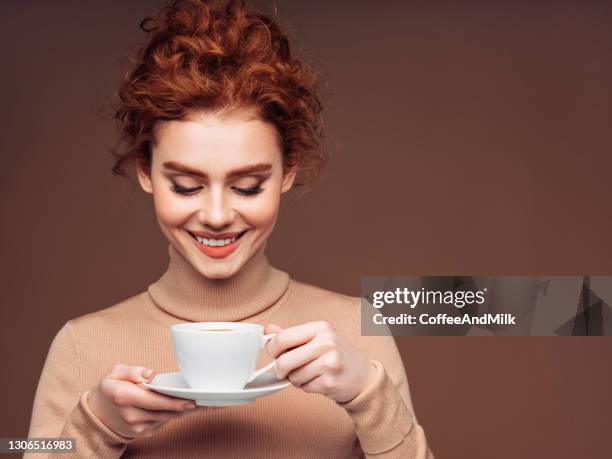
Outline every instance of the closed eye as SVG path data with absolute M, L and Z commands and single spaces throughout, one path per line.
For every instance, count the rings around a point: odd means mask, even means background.
M 171 188 L 173 191 L 179 194 L 188 195 L 193 193 L 197 191 L 203 187 L 199 186 L 201 187 L 196 187 L 190 188 L 182 187 L 176 184 L 174 184 Z
M 248 188 L 232 187 L 232 189 L 240 195 L 245 196 L 250 196 L 258 194 L 262 192 L 263 190 L 260 185 L 256 185 L 258 186 Z M 171 188 L 175 193 L 183 195 L 190 195 L 198 191 L 204 187 L 199 186 L 197 187 L 183 187 L 174 183 Z
M 264 190 L 258 184 L 257 186 L 249 188 L 246 188 L 232 187 L 237 193 L 242 195 L 244 196 L 248 196 L 257 194 L 263 191 Z

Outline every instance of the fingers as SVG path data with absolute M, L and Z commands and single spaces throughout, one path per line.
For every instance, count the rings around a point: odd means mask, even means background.
M 145 388 L 141 385 L 143 377 L 142 374 L 147 370 L 143 367 L 132 367 L 124 365 L 116 365 L 108 376 L 103 379 L 99 385 L 100 390 L 116 407 L 134 407 L 156 411 L 175 411 L 180 412 L 186 409 L 192 409 L 196 406 L 193 401 L 163 395 Z
M 322 327 L 322 323 L 316 322 L 309 322 L 309 323 L 298 325 L 278 332 L 267 344 L 266 349 L 269 355 L 275 358 L 288 349 L 304 344 L 312 339 Z
M 143 409 L 153 411 L 169 411 L 180 412 L 195 409 L 195 403 L 192 401 L 168 396 L 157 393 L 133 384 L 127 385 L 116 391 L 115 402 L 121 406 L 132 406 Z
M 177 412 L 161 412 L 142 410 L 147 414 L 146 418 L 147 420 L 140 424 L 143 428 L 143 437 L 151 437 L 168 422 L 203 411 L 215 409 L 221 409 L 225 407 L 199 407 L 195 410 L 189 410 L 181 413 Z
M 306 383 L 299 387 L 306 392 L 313 393 L 327 394 L 330 390 L 332 388 L 332 384 L 325 382 L 324 376 L 318 376 Z
M 155 371 L 141 366 L 131 366 L 123 364 L 116 364 L 107 377 L 112 379 L 128 381 L 135 383 L 148 382 L 153 378 Z
M 320 357 L 305 367 L 294 374 L 290 374 L 289 378 L 291 382 L 295 381 L 295 385 L 300 384 L 300 388 L 306 392 L 321 393 L 329 396 L 334 392 L 338 390 L 338 384 L 339 380 L 336 365 L 332 362 L 336 360 L 335 357 L 330 358 L 332 354 L 328 353 Z
M 265 326 L 264 330 L 264 334 L 278 333 L 279 332 L 283 330 L 281 327 L 275 324 L 269 324 Z
M 144 409 L 133 407 L 124 415 L 126 423 L 133 425 L 135 424 L 148 423 L 163 423 L 181 417 L 183 413 L 175 411 L 151 411 Z
M 194 409 L 181 412 L 173 411 L 151 411 L 134 407 L 129 410 L 132 414 L 132 419 L 136 419 L 139 423 L 146 424 L 156 429 L 166 423 L 186 416 L 190 416 L 196 413 L 204 411 L 211 410 L 213 407 L 197 407 Z M 214 407 L 215 408 L 224 408 L 222 407 Z
M 329 350 L 327 346 L 321 344 L 314 340 L 282 354 L 277 358 L 275 367 L 276 377 L 279 379 L 284 379 L 289 374 L 295 370 L 313 361 L 319 357 L 325 352 Z
M 114 367 L 109 374 L 105 376 L 91 392 L 88 401 L 92 409 L 96 414 L 110 429 L 119 434 L 128 437 L 135 437 L 148 436 L 158 427 L 167 422 L 190 413 L 197 412 L 194 401 L 167 396 L 157 393 L 143 386 L 142 383 L 152 379 L 154 375 L 154 371 L 145 367 L 120 364 Z
M 292 384 L 296 387 L 301 387 L 317 378 L 321 373 L 321 366 L 319 361 L 315 360 L 306 365 L 290 372 L 287 377 Z

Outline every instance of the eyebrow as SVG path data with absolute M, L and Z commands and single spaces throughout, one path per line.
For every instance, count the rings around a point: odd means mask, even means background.
M 268 163 L 259 163 L 233 170 L 226 174 L 226 178 L 231 178 L 251 174 L 249 173 L 264 172 L 272 170 L 272 165 Z M 189 166 L 173 161 L 163 162 L 162 166 L 163 168 L 186 174 L 207 179 L 209 175 L 205 172 L 194 169 Z

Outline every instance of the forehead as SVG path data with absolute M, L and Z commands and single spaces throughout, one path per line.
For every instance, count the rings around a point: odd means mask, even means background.
M 225 115 L 199 112 L 191 115 L 188 119 L 179 121 L 175 120 L 159 122 L 155 127 L 155 141 L 153 147 L 153 162 L 159 164 L 168 161 L 177 161 L 206 171 L 210 174 L 223 174 L 227 170 L 255 163 L 271 163 L 275 168 L 283 166 L 278 132 L 275 127 L 253 116 L 248 112 L 233 112 Z

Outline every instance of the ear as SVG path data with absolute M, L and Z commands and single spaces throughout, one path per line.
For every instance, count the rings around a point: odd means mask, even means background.
M 293 166 L 284 174 L 281 189 L 281 193 L 285 193 L 291 189 L 295 179 L 296 178 L 297 168 L 296 166 Z
M 150 177 L 150 168 L 146 167 L 146 165 L 138 161 L 136 163 L 137 174 L 140 185 L 143 190 L 148 193 L 153 193 L 151 178 Z

